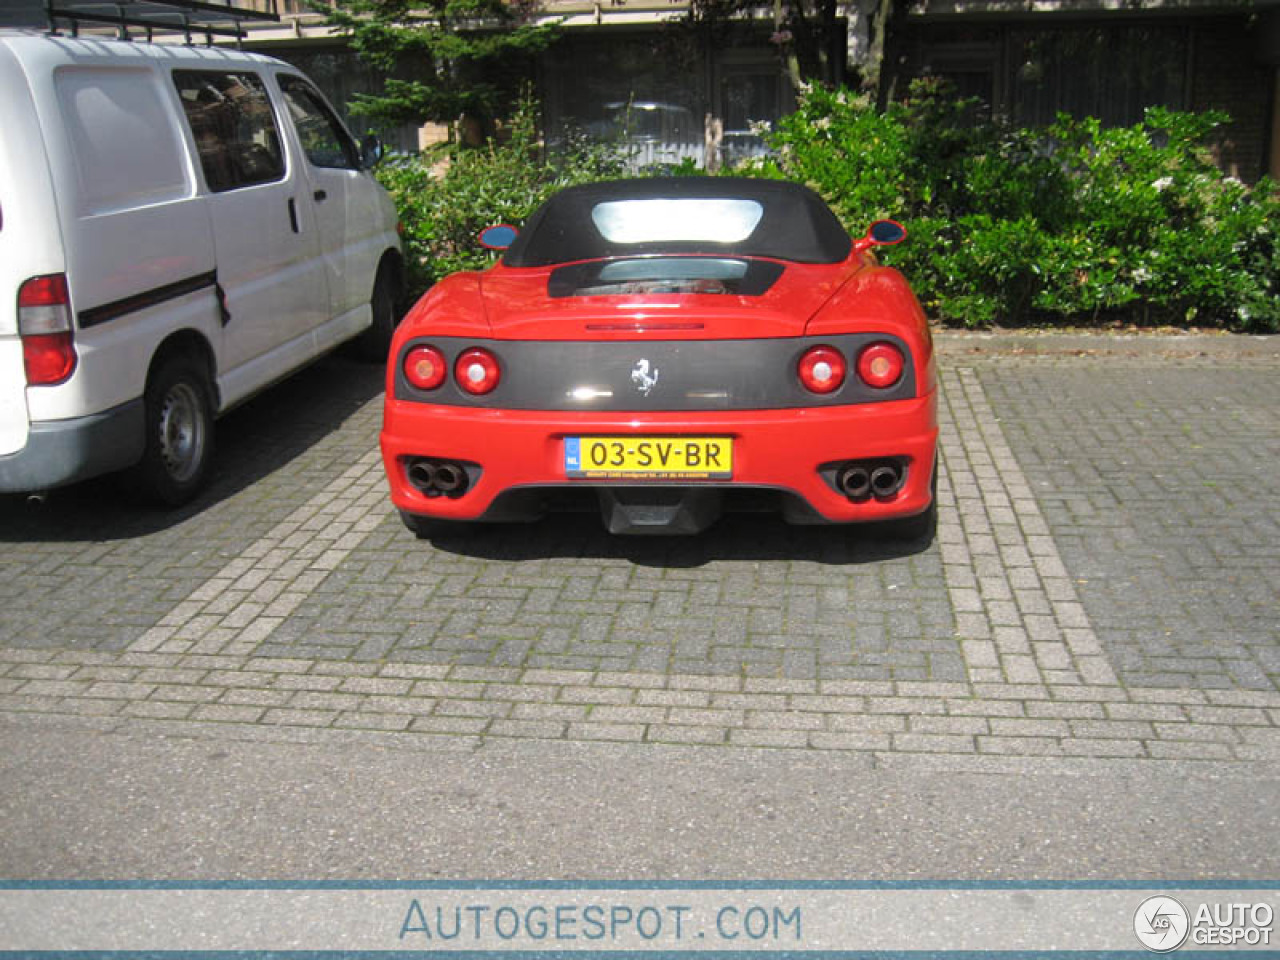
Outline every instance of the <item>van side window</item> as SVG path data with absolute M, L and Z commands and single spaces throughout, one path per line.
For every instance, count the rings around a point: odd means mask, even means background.
M 170 119 L 168 93 L 146 72 L 124 67 L 123 61 L 100 65 L 78 64 L 58 67 L 53 76 L 72 159 L 76 168 L 74 209 L 79 216 L 93 216 L 177 200 L 190 194 L 185 144 Z M 3 91 L 7 101 L 10 91 Z
M 280 75 L 279 81 L 287 106 L 307 158 L 313 166 L 329 168 L 360 169 L 359 152 L 354 141 L 321 97 L 310 84 L 296 76 Z
M 249 72 L 175 71 L 173 76 L 196 146 L 206 181 L 211 192 L 219 192 L 282 179 L 286 170 L 277 126 L 263 82 L 257 75 Z

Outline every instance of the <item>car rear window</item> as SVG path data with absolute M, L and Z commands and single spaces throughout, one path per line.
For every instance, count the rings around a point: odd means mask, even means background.
M 763 215 L 763 206 L 757 201 L 737 198 L 688 197 L 684 198 L 653 198 L 605 202 L 594 206 L 591 215 L 594 225 L 607 242 L 626 244 L 651 243 L 666 241 L 681 242 L 740 243 L 748 238 L 758 225 Z
M 567 188 L 550 199 L 531 216 L 502 260 L 510 267 L 535 267 L 609 258 L 661 255 L 694 255 L 740 258 L 766 258 L 805 263 L 837 263 L 849 256 L 852 239 L 822 200 L 808 188 L 790 182 L 720 177 L 686 177 L 615 181 Z

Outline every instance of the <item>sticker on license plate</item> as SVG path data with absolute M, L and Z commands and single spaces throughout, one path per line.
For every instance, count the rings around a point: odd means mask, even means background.
M 726 437 L 569 437 L 565 439 L 565 474 L 571 478 L 624 479 L 730 479 L 733 471 L 733 440 Z

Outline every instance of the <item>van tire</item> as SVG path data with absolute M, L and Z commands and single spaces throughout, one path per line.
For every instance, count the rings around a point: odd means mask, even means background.
M 383 363 L 387 360 L 398 319 L 397 312 L 397 292 L 393 271 L 384 264 L 378 271 L 371 297 L 372 322 L 370 327 L 360 335 L 356 342 L 356 350 L 359 357 L 370 362 Z
M 199 493 L 207 481 L 213 453 L 214 437 L 211 391 L 207 374 L 198 359 L 178 354 L 163 361 L 150 379 L 145 394 L 145 451 L 135 471 L 142 492 L 148 500 L 161 505 L 174 507 L 187 503 Z

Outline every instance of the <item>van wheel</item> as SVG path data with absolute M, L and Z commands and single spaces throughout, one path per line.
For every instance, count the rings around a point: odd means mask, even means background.
M 356 340 L 356 349 L 361 358 L 371 362 L 384 363 L 389 353 L 398 318 L 396 309 L 397 297 L 392 271 L 383 266 L 379 269 L 371 297 L 372 325 Z
M 201 490 L 207 479 L 213 451 L 213 423 L 211 393 L 207 376 L 198 361 L 190 357 L 178 356 L 165 361 L 150 380 L 145 395 L 146 442 L 143 457 L 137 469 L 138 479 L 146 498 L 164 505 L 178 506 L 191 500 Z

